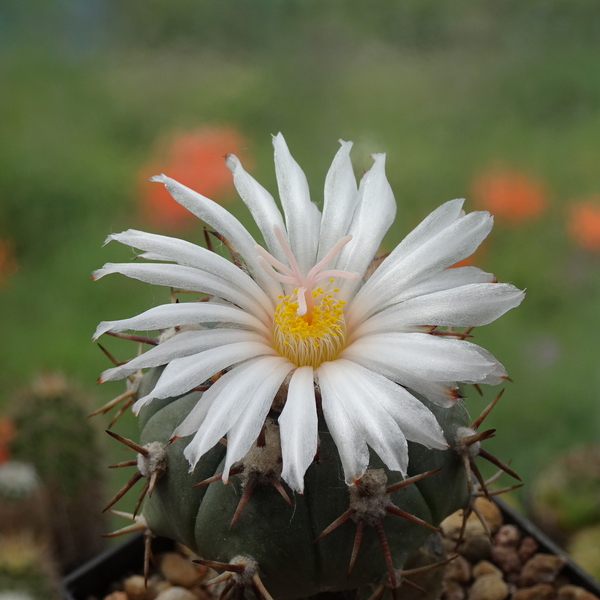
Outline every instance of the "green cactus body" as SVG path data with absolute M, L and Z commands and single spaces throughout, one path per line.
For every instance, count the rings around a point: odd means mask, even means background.
M 320 457 L 306 472 L 304 495 L 295 494 L 290 507 L 272 485 L 258 485 L 234 526 L 230 530 L 230 523 L 242 493 L 240 477 L 232 476 L 229 486 L 217 481 L 205 486 L 193 488 L 195 484 L 222 471 L 226 449 L 220 443 L 201 459 L 193 473 L 189 473 L 189 465 L 183 454 L 188 438 L 178 439 L 167 446 L 168 468 L 144 506 L 144 517 L 153 533 L 170 537 L 183 543 L 207 559 L 229 563 L 236 556 L 250 556 L 258 563 L 264 584 L 275 598 L 301 598 L 321 592 L 351 589 L 380 580 L 387 570 L 376 531 L 371 527 L 366 527 L 355 565 L 349 577 L 348 566 L 357 526 L 350 520 L 315 543 L 317 536 L 349 508 L 349 494 L 336 448 L 324 423 L 319 423 Z M 440 472 L 392 493 L 390 499 L 398 508 L 436 525 L 447 515 L 465 505 L 468 499 L 464 468 L 460 459 L 453 450 L 435 451 L 410 443 L 410 476 L 443 466 Z M 141 443 L 161 442 L 166 445 L 173 430 L 183 419 L 200 398 L 198 391 L 179 398 L 153 402 L 140 412 Z M 396 569 L 401 568 L 431 533 L 426 527 L 390 514 L 382 521 Z M 468 414 L 459 400 L 452 409 L 427 404 L 439 420 L 449 441 L 457 428 L 466 425 Z M 390 485 L 401 480 L 400 474 L 388 471 L 373 452 L 369 469 L 384 469 Z

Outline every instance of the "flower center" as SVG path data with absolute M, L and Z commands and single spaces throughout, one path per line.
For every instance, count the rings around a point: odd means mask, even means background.
M 344 302 L 335 298 L 332 293 L 325 292 L 321 287 L 317 287 L 312 292 L 313 307 L 311 312 L 302 315 L 298 314 L 299 306 L 296 289 L 292 295 L 281 296 L 274 315 L 273 335 L 275 348 L 277 352 L 299 367 L 304 366 L 318 367 L 322 362 L 334 360 L 345 346 L 345 336 L 346 332 L 343 311 Z M 333 292 L 339 291 L 334 288 Z
M 344 301 L 335 298 L 334 293 L 340 289 L 325 290 L 315 284 L 327 278 L 331 284 L 337 276 L 346 279 L 357 279 L 360 274 L 339 270 L 323 270 L 326 266 L 345 244 L 351 240 L 351 236 L 347 236 L 338 241 L 322 260 L 318 263 L 305 275 L 301 272 L 287 241 L 279 228 L 274 226 L 275 235 L 290 265 L 288 266 L 279 261 L 260 246 L 256 247 L 259 254 L 259 260 L 264 269 L 279 282 L 294 286 L 292 294 L 280 295 L 273 319 L 273 343 L 277 352 L 299 367 L 304 366 L 318 367 L 322 362 L 334 360 L 345 346 L 346 330 L 343 312 Z

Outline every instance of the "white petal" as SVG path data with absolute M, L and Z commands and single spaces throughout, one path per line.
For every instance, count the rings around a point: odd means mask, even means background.
M 323 363 L 318 370 L 320 382 L 324 378 L 328 381 L 328 385 L 335 388 L 337 395 L 344 398 L 346 412 L 354 422 L 359 432 L 359 436 L 354 441 L 357 446 L 364 440 L 371 446 L 387 467 L 405 474 L 408 466 L 408 448 L 405 436 L 395 420 L 382 407 L 376 396 L 374 401 L 364 393 L 361 376 L 354 363 L 342 360 Z M 327 423 L 331 430 L 331 424 L 327 416 L 326 407 L 329 401 L 329 396 L 323 395 L 323 409 Z M 350 473 L 345 472 L 347 483 L 353 483 L 357 476 L 355 472 Z
M 489 353 L 485 353 L 480 347 L 465 341 L 447 339 L 420 333 L 384 333 L 366 336 L 357 340 L 342 351 L 339 358 L 346 358 L 415 390 L 414 382 L 420 380 L 438 382 L 446 382 L 459 381 L 467 383 L 481 383 L 488 375 L 496 370 L 498 363 Z
M 166 367 L 152 392 L 135 403 L 132 410 L 137 413 L 142 406 L 155 398 L 162 398 L 175 397 L 186 393 L 206 381 L 209 377 L 234 364 L 242 362 L 252 358 L 264 355 L 274 355 L 274 350 L 264 344 L 256 342 L 240 342 L 211 349 L 194 355 L 172 360 Z
M 285 405 L 278 420 L 280 428 L 281 446 L 283 463 L 282 477 L 293 490 L 302 493 L 304 488 L 304 476 L 307 469 L 313 461 L 317 450 L 318 438 L 318 423 L 314 387 L 314 377 L 313 368 L 309 366 L 297 368 L 290 381 Z
M 218 398 L 222 390 L 232 378 L 238 377 L 252 363 L 259 359 L 251 359 L 234 367 L 222 376 L 205 391 L 190 412 L 186 415 L 184 419 L 176 428 L 173 433 L 173 437 L 186 437 L 197 432 L 202 424 L 205 420 L 209 410 Z
M 384 236 L 394 220 L 396 212 L 396 205 L 393 193 L 385 175 L 385 154 L 376 154 L 372 156 L 375 161 L 371 169 L 366 173 L 361 181 L 359 192 L 359 201 L 350 226 L 347 232 L 354 238 L 341 250 L 336 268 L 352 272 L 357 272 L 363 276 L 377 251 Z M 340 282 L 341 296 L 347 298 L 351 297 L 361 280 L 344 280 Z
M 129 230 L 121 233 L 108 235 L 106 243 L 112 240 L 146 251 L 141 257 L 150 260 L 173 261 L 181 265 L 192 267 L 208 273 L 214 276 L 252 296 L 268 312 L 272 312 L 274 308 L 273 302 L 253 279 L 233 263 L 216 253 L 186 241 L 175 238 L 133 230 Z
M 259 363 L 262 368 L 262 375 L 259 380 L 255 377 L 256 384 L 250 394 L 250 401 L 243 411 L 239 411 L 239 415 L 227 433 L 227 453 L 223 473 L 223 481 L 227 483 L 231 466 L 245 456 L 257 438 L 276 394 L 286 377 L 295 366 L 286 359 L 279 357 L 268 357 Z
M 331 369 L 324 369 L 322 365 L 331 364 L 335 367 L 335 363 L 322 363 L 316 372 L 318 378 L 322 401 L 322 409 L 330 432 L 338 450 L 344 471 L 346 483 L 350 485 L 365 472 L 369 462 L 369 451 L 359 428 L 347 410 L 346 399 L 329 376 Z
M 342 359 L 337 359 L 351 364 L 352 368 L 348 369 L 349 377 L 360 391 L 369 405 L 378 405 L 390 415 L 400 427 L 407 440 L 419 443 L 429 448 L 434 448 L 443 450 L 448 448 L 442 429 L 433 413 L 420 401 L 402 387 L 383 376 L 359 365 Z
M 395 301 L 403 301 L 415 297 L 471 284 L 488 283 L 493 283 L 498 282 L 492 273 L 488 273 L 476 267 L 470 266 L 464 267 L 455 267 L 446 269 L 411 286 L 394 298 Z
M 322 217 L 317 261 L 321 260 L 338 241 L 347 235 L 358 200 L 358 190 L 349 154 L 353 144 L 349 142 L 340 141 L 341 147 L 337 153 L 328 172 L 325 183 L 323 212 Z M 329 263 L 328 268 L 335 270 L 339 256 L 337 256 Z
M 258 317 L 265 323 L 269 323 L 272 315 L 248 293 L 244 293 L 238 288 L 231 285 L 223 279 L 191 267 L 169 264 L 141 263 L 107 263 L 100 269 L 93 272 L 92 277 L 96 280 L 108 274 L 118 273 L 147 283 L 206 293 L 223 299 L 244 309 Z
M 235 186 L 241 198 L 249 209 L 262 234 L 269 252 L 279 260 L 285 262 L 285 256 L 274 234 L 274 226 L 278 227 L 285 235 L 286 229 L 280 212 L 271 194 L 244 170 L 238 158 L 234 154 L 227 155 L 226 163 L 233 175 Z
M 484 348 L 476 346 L 483 357 L 490 362 L 495 362 L 495 368 L 480 382 L 489 385 L 497 385 L 502 383 L 507 379 L 508 375 L 502 364 L 500 364 L 490 352 Z
M 476 267 L 467 266 L 446 269 L 410 286 L 389 300 L 389 306 L 408 300 L 415 297 L 466 285 L 478 283 L 492 283 L 497 281 L 493 274 L 487 273 Z M 364 320 L 364 315 L 369 313 L 372 302 L 368 297 L 359 295 L 352 300 L 345 313 L 346 324 L 349 331 L 355 331 Z
M 256 390 L 272 370 L 274 365 L 278 366 L 284 360 L 280 357 L 267 357 L 263 356 L 246 362 L 236 367 L 226 374 L 213 385 L 206 394 L 211 405 L 199 426 L 197 433 L 183 453 L 193 468 L 203 454 L 212 448 L 231 428 L 251 402 Z M 182 433 L 189 432 L 196 423 L 184 423 L 180 427 Z
M 184 331 L 122 365 L 107 370 L 102 373 L 100 378 L 101 382 L 121 379 L 133 373 L 139 369 L 160 366 L 166 364 L 174 359 L 186 357 L 216 347 L 239 342 L 251 342 L 264 343 L 264 337 L 258 333 L 237 329 L 208 329 L 196 331 Z
M 94 340 L 107 332 L 121 332 L 126 330 L 151 331 L 172 327 L 203 323 L 233 323 L 269 334 L 269 330 L 260 320 L 246 312 L 231 306 L 209 302 L 184 302 L 180 303 L 173 303 L 157 306 L 131 318 L 113 321 L 105 321 L 100 323 L 94 334 Z
M 460 396 L 458 392 L 458 383 L 454 381 L 450 382 L 434 382 L 417 377 L 413 377 L 411 373 L 406 373 L 403 377 L 405 383 L 401 384 L 439 406 L 444 408 L 448 408 L 452 407 Z
M 462 208 L 465 199 L 455 199 L 445 203 L 428 215 L 415 229 L 411 231 L 380 265 L 371 278 L 373 284 L 386 274 L 397 264 L 403 260 L 420 247 L 448 227 L 455 221 L 464 215 Z
M 379 278 L 371 277 L 356 295 L 357 307 L 352 318 L 362 320 L 391 304 L 404 291 L 416 283 L 434 275 L 473 253 L 490 231 L 493 223 L 491 216 L 485 212 L 473 212 L 457 220 L 410 253 L 390 266 L 385 274 Z M 385 262 L 392 257 L 388 257 Z
M 283 137 L 280 132 L 273 139 L 276 173 L 281 201 L 285 216 L 290 246 L 302 272 L 306 274 L 315 263 L 317 249 L 321 215 L 316 205 L 311 202 L 308 185 L 303 171 L 291 155 Z
M 165 175 L 160 175 L 150 178 L 154 181 L 162 182 L 175 200 L 207 224 L 223 235 L 243 258 L 252 276 L 266 293 L 271 297 L 276 297 L 281 291 L 281 286 L 263 270 L 258 261 L 258 256 L 255 249 L 256 242 L 247 230 L 232 214 L 216 203 Z
M 521 303 L 524 297 L 524 292 L 509 284 L 486 283 L 469 285 L 413 298 L 387 308 L 362 323 L 352 334 L 352 339 L 357 339 L 364 335 L 392 331 L 401 331 L 409 326 L 422 325 L 468 327 L 487 325 Z

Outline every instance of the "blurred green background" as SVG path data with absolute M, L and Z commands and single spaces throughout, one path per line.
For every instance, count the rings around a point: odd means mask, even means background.
M 161 148 L 178 134 L 227 125 L 245 140 L 239 157 L 253 165 L 252 174 L 275 194 L 276 190 L 270 135 L 282 131 L 296 159 L 307 174 L 314 200 L 320 203 L 324 178 L 340 138 L 356 141 L 353 153 L 357 174 L 370 166 L 369 153 L 387 151 L 387 172 L 398 202 L 398 216 L 385 241 L 389 250 L 440 202 L 466 196 L 469 211 L 492 202 L 476 183 L 495 176 L 507 211 L 472 262 L 529 291 L 524 304 L 495 323 L 475 331 L 475 340 L 501 359 L 514 382 L 485 424 L 500 431 L 486 446 L 528 480 L 562 450 L 600 438 L 600 351 L 600 260 L 592 226 L 591 239 L 570 235 L 573 211 L 583 202 L 590 203 L 589 224 L 600 224 L 600 4 L 595 0 L 452 0 L 325 0 L 127 0 L 25 0 L 0 3 L 0 308 L 2 316 L 0 407 L 7 408 L 13 393 L 39 371 L 59 370 L 96 393 L 98 406 L 122 392 L 122 383 L 108 383 L 94 390 L 96 376 L 110 364 L 90 339 L 98 321 L 128 317 L 169 299 L 167 291 L 115 276 L 91 283 L 90 272 L 108 261 L 130 260 L 133 252 L 117 245 L 101 248 L 105 235 L 131 227 L 163 231 L 146 221 L 139 207 L 144 198 L 138 181 L 150 163 L 161 168 Z M 102 342 L 121 360 L 136 352 L 132 344 L 110 338 Z M 486 390 L 484 401 L 471 393 L 468 406 L 475 417 L 497 390 Z M 176 234 L 199 243 L 203 238 L 200 223 Z M 134 436 L 134 419 L 127 415 L 115 430 Z M 226 205 L 247 224 L 249 218 L 238 200 Z M 533 209 L 523 217 L 510 201 L 515 196 Z

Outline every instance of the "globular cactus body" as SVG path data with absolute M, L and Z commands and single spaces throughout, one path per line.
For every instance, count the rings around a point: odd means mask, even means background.
M 316 542 L 318 535 L 349 508 L 349 494 L 336 448 L 324 423 L 319 426 L 320 456 L 305 473 L 305 494 L 294 494 L 290 507 L 272 485 L 257 485 L 236 523 L 229 527 L 243 492 L 240 476 L 232 476 L 228 486 L 219 480 L 202 487 L 192 486 L 223 471 L 226 448 L 220 443 L 202 458 L 192 473 L 183 451 L 189 440 L 183 437 L 169 444 L 170 434 L 201 398 L 201 392 L 194 392 L 180 398 L 154 401 L 140 412 L 140 442 L 145 445 L 158 441 L 165 445 L 168 458 L 167 472 L 157 482 L 153 495 L 145 501 L 143 514 L 151 532 L 178 540 L 202 556 L 216 561 L 227 562 L 240 555 L 252 557 L 258 564 L 264 584 L 275 598 L 290 599 L 306 597 L 321 591 L 353 589 L 382 579 L 386 572 L 386 564 L 376 531 L 370 527 L 366 528 L 352 572 L 347 574 L 357 526 L 350 520 Z M 409 476 L 440 468 L 439 472 L 391 493 L 388 498 L 395 506 L 436 526 L 443 518 L 466 504 L 468 497 L 463 463 L 454 451 L 429 450 L 420 445 L 409 443 Z M 431 531 L 424 526 L 390 514 L 384 517 L 383 525 L 395 569 L 401 569 L 406 561 L 430 535 Z M 438 408 L 427 402 L 442 426 L 447 440 L 453 440 L 457 428 L 467 426 L 467 413 L 460 399 L 452 408 Z M 402 480 L 400 474 L 388 471 L 378 457 L 372 453 L 369 469 L 384 469 L 388 486 Z M 150 385 L 156 374 L 148 373 Z

